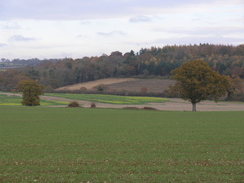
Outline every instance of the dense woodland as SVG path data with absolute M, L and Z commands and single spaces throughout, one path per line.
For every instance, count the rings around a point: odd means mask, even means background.
M 199 45 L 165 46 L 161 48 L 157 47 L 143 48 L 137 53 L 133 51 L 123 54 L 119 51 L 113 52 L 109 55 L 105 54 L 99 57 L 87 57 L 76 59 L 69 58 L 44 60 L 33 59 L 29 60 L 22 60 L 16 59 L 11 62 L 21 65 L 26 67 L 11 68 L 3 70 L 4 67 L 0 67 L 0 91 L 12 91 L 16 86 L 19 81 L 26 79 L 32 79 L 37 81 L 45 86 L 50 90 L 63 86 L 89 81 L 105 78 L 116 77 L 131 77 L 146 78 L 151 77 L 166 78 L 170 78 L 170 72 L 174 69 L 180 66 L 184 62 L 195 59 L 202 59 L 209 64 L 212 69 L 219 72 L 220 74 L 230 76 L 235 75 L 243 79 L 244 79 L 244 45 L 233 46 L 231 45 L 223 45 L 201 44 Z

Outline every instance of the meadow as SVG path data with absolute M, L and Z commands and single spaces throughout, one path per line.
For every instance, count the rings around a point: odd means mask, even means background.
M 71 108 L 32 107 L 16 106 L 0 106 L 0 178 L 0 182 L 119 182 L 216 182 L 242 182 L 244 175 L 244 133 L 243 112 L 179 112 L 109 109 Z
M 152 97 L 128 96 L 109 95 L 95 94 L 79 94 L 61 93 L 45 93 L 45 96 L 59 97 L 64 98 L 76 100 L 83 100 L 87 101 L 103 103 L 116 104 L 140 105 L 150 103 L 161 103 L 170 100 L 163 98 Z

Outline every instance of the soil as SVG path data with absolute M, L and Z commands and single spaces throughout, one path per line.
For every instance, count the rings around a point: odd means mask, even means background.
M 172 98 L 168 101 L 163 103 L 151 103 L 144 105 L 118 105 L 114 104 L 96 103 L 96 107 L 99 108 L 124 108 L 128 107 L 133 108 L 142 108 L 147 107 L 154 108 L 158 110 L 169 111 L 190 111 L 192 110 L 192 106 L 190 102 L 185 101 L 181 99 Z M 244 103 L 242 102 L 222 102 L 216 103 L 213 101 L 204 101 L 198 104 L 197 105 L 197 111 L 244 111 Z M 68 99 L 56 97 L 42 96 L 41 95 L 41 99 L 55 101 L 60 101 L 69 102 L 73 101 L 72 99 Z M 87 101 L 77 100 L 78 103 L 84 107 L 88 108 L 91 106 L 91 102 Z M 20 95 L 22 94 L 7 93 L 1 93 L 1 94 L 22 96 Z
M 110 90 L 121 91 L 125 90 L 131 92 L 138 92 L 140 93 L 142 88 L 146 88 L 148 93 L 152 92 L 155 93 L 161 93 L 165 90 L 166 90 L 171 83 L 172 86 L 175 82 L 174 80 L 164 79 L 134 79 L 136 80 L 132 80 L 119 83 L 115 83 L 107 85 L 109 89 Z
M 103 79 L 87 82 L 76 84 L 58 88 L 56 91 L 68 90 L 70 91 L 79 90 L 82 88 L 86 88 L 86 90 L 93 90 L 96 86 L 100 85 L 104 85 L 106 86 L 105 90 L 111 92 L 115 91 L 116 92 L 120 91 L 135 92 L 140 93 L 142 89 L 142 88 L 146 88 L 147 92 L 150 93 L 161 93 L 166 89 L 167 89 L 170 84 L 174 84 L 175 82 L 174 80 L 166 79 L 145 79 L 125 78 L 106 78 L 108 79 Z
M 102 79 L 94 81 L 87 82 L 71 85 L 63 87 L 58 88 L 56 89 L 57 91 L 64 90 L 78 90 L 82 88 L 83 87 L 87 89 L 88 90 L 92 89 L 100 84 L 109 85 L 116 83 L 120 83 L 130 81 L 136 80 L 137 79 L 129 78 L 110 78 L 106 79 Z

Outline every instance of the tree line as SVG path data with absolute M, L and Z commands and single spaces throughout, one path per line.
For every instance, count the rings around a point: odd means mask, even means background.
M 23 80 L 32 79 L 45 86 L 48 91 L 60 87 L 73 84 L 100 79 L 114 77 L 137 77 L 146 78 L 150 77 L 171 78 L 171 71 L 181 66 L 185 62 L 190 60 L 201 59 L 205 62 L 215 71 L 222 75 L 233 76 L 244 79 L 244 45 L 240 45 L 236 46 L 228 45 L 199 44 L 201 45 L 176 45 L 160 47 L 143 48 L 136 53 L 133 51 L 123 54 L 118 51 L 113 52 L 109 55 L 103 54 L 102 56 L 86 57 L 75 59 L 70 58 L 46 60 L 40 60 L 36 59 L 28 60 L 28 66 L 24 67 L 8 69 L 0 72 L 0 91 L 11 91 L 15 88 L 19 81 Z M 19 61 L 23 64 L 25 60 L 14 59 L 15 64 Z

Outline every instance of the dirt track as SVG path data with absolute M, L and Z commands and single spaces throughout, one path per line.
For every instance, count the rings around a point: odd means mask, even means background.
M 169 99 L 169 101 L 168 102 L 160 103 L 152 103 L 144 105 L 120 105 L 112 104 L 96 103 L 96 107 L 99 108 L 116 108 L 133 107 L 142 108 L 146 106 L 147 107 L 151 107 L 155 108 L 159 110 L 172 111 L 191 111 L 191 103 L 183 100 L 181 99 Z M 244 103 L 242 102 L 222 102 L 216 103 L 212 101 L 205 101 L 198 104 L 197 105 L 197 110 L 200 111 L 244 111 Z M 60 101 L 69 102 L 73 101 L 72 99 L 68 99 L 56 97 L 42 96 L 41 95 L 41 99 L 55 101 Z M 92 102 L 79 100 L 77 101 L 84 107 L 90 107 L 91 103 Z M 1 93 L 1 94 L 22 96 L 20 95 L 22 94 L 3 93 Z

